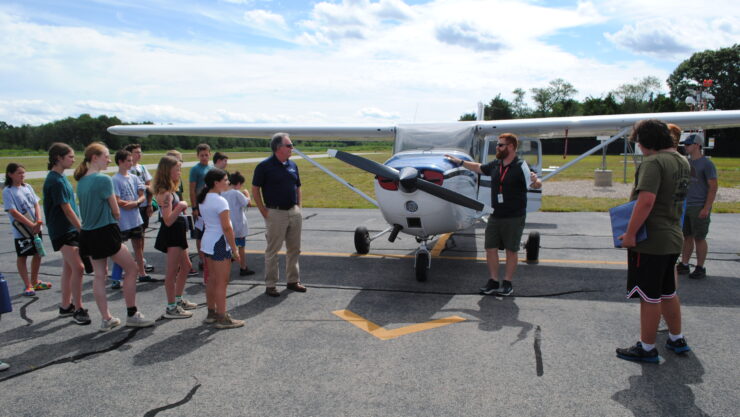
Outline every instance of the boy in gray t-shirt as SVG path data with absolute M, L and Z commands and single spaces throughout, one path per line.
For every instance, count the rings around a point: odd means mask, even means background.
M 714 163 L 702 154 L 703 139 L 700 135 L 692 134 L 684 142 L 685 151 L 689 157 L 689 161 L 691 168 L 691 174 L 687 197 L 683 229 L 684 240 L 681 261 L 677 266 L 677 273 L 682 274 L 688 274 L 690 270 L 688 263 L 695 247 L 696 249 L 696 269 L 688 275 L 692 279 L 700 279 L 706 277 L 706 271 L 704 264 L 708 251 L 706 239 L 710 222 L 710 212 L 718 189 L 717 172 Z

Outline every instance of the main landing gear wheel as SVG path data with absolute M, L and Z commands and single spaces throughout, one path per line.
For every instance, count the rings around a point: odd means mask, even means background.
M 525 245 L 526 253 L 526 262 L 529 264 L 536 264 L 539 262 L 538 260 L 540 245 L 540 233 L 535 231 L 530 233 L 528 239 Z
M 354 236 L 354 242 L 357 254 L 368 254 L 371 242 L 367 228 L 363 226 L 360 226 L 356 228 Z
M 422 282 L 427 281 L 427 275 L 429 263 L 429 252 L 419 252 L 416 254 L 415 271 L 417 281 Z

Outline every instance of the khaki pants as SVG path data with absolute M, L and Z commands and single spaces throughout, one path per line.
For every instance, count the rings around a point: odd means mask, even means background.
M 299 266 L 298 262 L 300 251 L 301 239 L 302 217 L 301 211 L 299 206 L 295 206 L 289 210 L 268 209 L 269 213 L 265 221 L 266 225 L 266 236 L 267 246 L 265 252 L 265 281 L 267 287 L 275 287 L 279 279 L 278 262 L 278 252 L 282 247 L 284 241 L 286 249 L 286 277 L 288 283 L 294 283 L 299 282 Z

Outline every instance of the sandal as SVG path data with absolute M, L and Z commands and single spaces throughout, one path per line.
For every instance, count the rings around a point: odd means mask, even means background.
M 39 281 L 34 285 L 34 289 L 37 291 L 42 290 L 47 290 L 51 288 L 52 287 L 52 283 L 51 282 L 47 282 Z
M 24 296 L 31 297 L 35 296 L 36 294 L 33 288 L 31 287 L 30 287 L 26 289 L 23 294 Z

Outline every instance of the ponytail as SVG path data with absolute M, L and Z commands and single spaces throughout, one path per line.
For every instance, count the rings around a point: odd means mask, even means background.
M 202 190 L 198 194 L 196 199 L 198 204 L 202 204 L 206 197 L 206 194 L 214 187 L 215 183 L 222 180 L 228 174 L 224 170 L 217 168 L 213 168 L 207 172 L 204 179 L 205 185 Z
M 210 189 L 206 184 L 201 190 L 198 194 L 196 198 L 198 205 L 202 204 L 204 201 L 208 192 L 210 191 Z
M 50 170 L 56 165 L 60 158 L 63 158 L 73 150 L 70 146 L 64 143 L 57 142 L 52 144 L 47 152 L 49 153 L 48 158 L 47 169 Z
M 73 176 L 74 177 L 76 181 L 78 181 L 83 177 L 85 176 L 88 170 L 88 162 L 85 158 L 75 170 Z
M 94 156 L 103 154 L 107 149 L 102 142 L 93 142 L 86 147 L 84 153 L 84 158 L 81 164 L 75 169 L 74 174 L 74 178 L 78 181 L 87 174 L 89 168 L 89 164 Z

